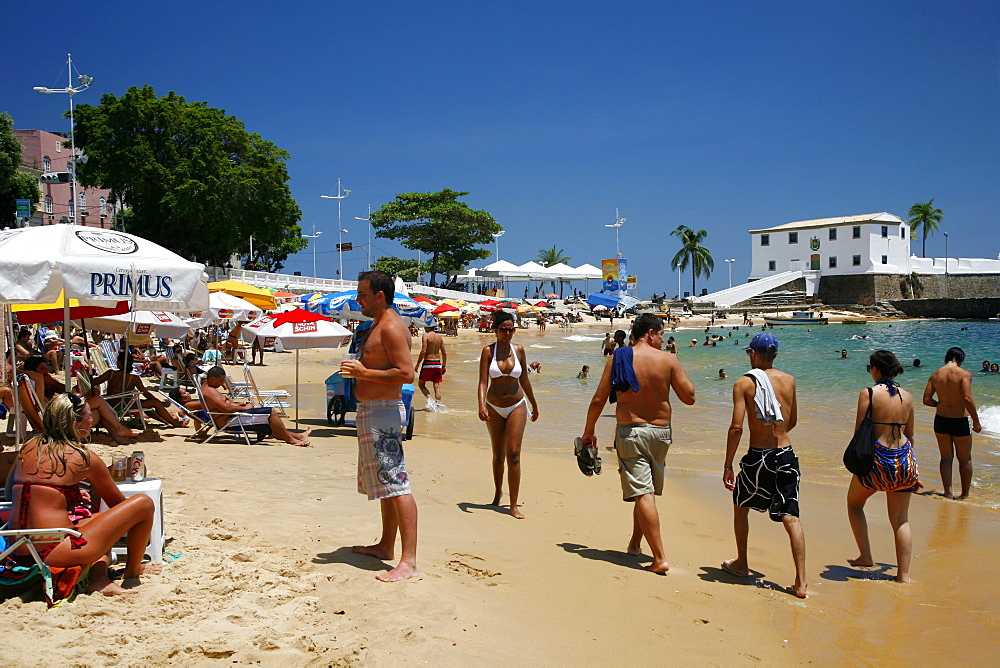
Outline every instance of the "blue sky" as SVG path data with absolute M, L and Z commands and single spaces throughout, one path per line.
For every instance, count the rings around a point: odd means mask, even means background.
M 733 283 L 745 280 L 750 265 L 749 230 L 805 219 L 888 211 L 905 217 L 911 204 L 936 198 L 953 257 L 997 257 L 1000 177 L 1000 3 L 992 2 L 437 2 L 289 2 L 59 3 L 47 5 L 7 0 L 4 13 L 12 30 L 0 79 L 0 109 L 13 115 L 16 127 L 65 131 L 65 97 L 34 94 L 32 86 L 65 87 L 65 53 L 71 52 L 78 71 L 95 76 L 94 86 L 76 101 L 96 105 L 101 95 L 145 84 L 223 109 L 289 153 L 290 188 L 303 212 L 303 229 L 324 231 L 316 247 L 320 275 L 333 277 L 337 268 L 337 205 L 319 195 L 335 193 L 338 176 L 353 193 L 343 201 L 344 241 L 366 244 L 367 227 L 353 219 L 405 192 L 462 190 L 470 207 L 489 211 L 507 231 L 500 241 L 500 257 L 521 264 L 554 245 L 580 264 L 614 256 L 614 208 L 629 220 L 620 230 L 620 245 L 643 294 L 677 290 L 677 276 L 668 266 L 679 245 L 669 232 L 682 224 L 709 231 L 705 243 L 717 262 L 713 275 L 697 284 L 715 291 L 729 285 L 725 258 L 734 258 Z M 364 249 L 344 254 L 345 278 L 365 268 Z M 312 273 L 312 249 L 289 259 L 285 270 Z M 389 240 L 374 240 L 373 255 L 410 253 Z M 943 236 L 928 240 L 928 255 L 944 256 Z

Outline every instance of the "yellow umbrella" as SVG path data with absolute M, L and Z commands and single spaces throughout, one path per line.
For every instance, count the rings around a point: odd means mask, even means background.
M 229 279 L 229 280 L 214 282 L 208 284 L 209 292 L 223 292 L 241 298 L 262 309 L 267 310 L 272 310 L 277 309 L 277 304 L 275 299 L 268 290 L 260 288 L 235 280 Z

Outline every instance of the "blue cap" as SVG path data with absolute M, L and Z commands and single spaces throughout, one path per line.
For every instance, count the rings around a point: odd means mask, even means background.
M 749 345 L 743 348 L 744 350 L 751 349 L 758 353 L 769 354 L 776 354 L 778 350 L 778 341 L 773 335 L 767 332 L 761 332 L 754 336 Z

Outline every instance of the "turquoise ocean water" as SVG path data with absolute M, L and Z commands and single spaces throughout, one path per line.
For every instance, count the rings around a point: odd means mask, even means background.
M 853 430 L 858 393 L 871 381 L 865 369 L 870 351 L 885 348 L 896 353 L 907 371 L 896 380 L 915 396 L 916 410 L 915 445 L 923 481 L 929 490 L 940 490 L 937 447 L 932 433 L 933 409 L 919 405 L 929 374 L 942 364 L 945 351 L 956 344 L 966 351 L 965 367 L 973 372 L 973 393 L 984 429 L 981 435 L 974 435 L 974 503 L 1000 508 L 1000 374 L 978 373 L 983 360 L 1000 361 L 1000 322 L 936 320 L 778 327 L 773 330 L 781 346 L 775 366 L 797 377 L 800 422 L 792 436 L 806 475 L 815 480 L 845 485 L 841 455 Z M 671 451 L 672 466 L 711 471 L 719 469 L 731 412 L 732 380 L 748 370 L 748 359 L 742 347 L 759 328 L 712 327 L 710 333 L 728 337 L 713 348 L 704 346 L 705 328 L 680 328 L 672 334 L 678 342 L 679 359 L 696 386 L 697 405 L 690 409 L 674 401 L 675 446 Z M 542 362 L 542 373 L 531 375 L 542 417 L 525 434 L 525 448 L 567 452 L 574 437 L 581 433 L 588 404 L 605 364 L 600 349 L 605 327 L 587 326 L 569 330 L 550 329 L 542 335 L 533 330 L 520 330 L 514 340 L 525 347 L 528 360 Z M 488 446 L 485 427 L 475 418 L 475 382 L 472 378 L 481 346 L 494 338 L 484 334 L 479 341 L 461 342 L 451 353 L 450 367 L 462 363 L 462 380 L 452 375 L 445 384 L 451 415 L 421 415 L 421 433 Z M 611 418 L 599 421 L 598 435 L 608 446 L 612 423 Z M 584 363 L 592 367 L 589 381 L 575 378 Z M 716 379 L 719 368 L 726 368 L 728 380 Z M 839 359 L 840 349 L 848 349 L 849 359 Z M 921 368 L 912 367 L 913 359 L 921 359 Z M 605 408 L 604 416 L 613 416 L 613 409 Z M 421 398 L 415 399 L 418 408 L 424 406 Z M 695 338 L 699 345 L 685 348 Z

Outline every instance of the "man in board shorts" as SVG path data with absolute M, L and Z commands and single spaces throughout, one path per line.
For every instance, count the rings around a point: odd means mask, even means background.
M 797 409 L 794 377 L 772 367 L 778 348 L 778 341 L 771 333 L 763 332 L 756 335 L 745 349 L 749 356 L 752 370 L 737 380 L 733 389 L 733 414 L 728 433 L 723 475 L 724 486 L 733 493 L 735 534 L 737 547 L 737 558 L 722 562 L 722 569 L 731 575 L 746 577 L 752 575 L 748 564 L 747 547 L 749 528 L 749 509 L 768 512 L 771 520 L 782 523 L 789 537 L 796 575 L 794 584 L 785 590 L 800 598 L 806 598 L 807 584 L 805 572 L 805 541 L 799 518 L 799 465 L 788 435 L 797 423 Z M 733 461 L 742 436 L 744 416 L 750 432 L 748 453 L 740 460 L 741 472 L 734 477 Z
M 421 350 L 414 368 L 415 372 L 419 371 L 419 378 L 418 387 L 427 400 L 427 410 L 443 412 L 447 412 L 447 407 L 442 403 L 440 387 L 446 369 L 447 355 L 444 340 L 438 332 L 436 326 L 425 326 L 425 333 L 422 339 Z M 434 397 L 430 397 L 430 392 L 426 386 L 426 382 L 432 382 Z
M 360 359 L 341 361 L 341 372 L 355 379 L 355 395 L 358 401 L 357 416 L 359 447 L 358 472 L 358 491 L 380 501 L 382 532 L 378 543 L 351 548 L 354 552 L 385 560 L 393 560 L 397 531 L 400 537 L 402 552 L 398 564 L 388 572 L 375 575 L 382 582 L 393 582 L 416 576 L 417 508 L 411 492 L 402 446 L 402 426 L 405 421 L 405 410 L 401 396 L 402 385 L 414 381 L 409 330 L 391 305 L 395 290 L 392 278 L 380 271 L 367 271 L 359 275 L 357 298 L 364 315 L 372 318 L 374 324 L 369 329 L 360 348 Z
M 695 401 L 693 384 L 679 363 L 677 356 L 661 350 L 663 342 L 663 323 L 659 317 L 647 313 L 636 317 L 632 327 L 634 345 L 618 348 L 608 362 L 590 405 L 581 441 L 583 446 L 597 448 L 596 424 L 606 402 L 616 403 L 616 434 L 615 441 L 624 500 L 633 503 L 633 533 L 626 551 L 631 556 L 641 556 L 641 542 L 644 537 L 652 553 L 653 561 L 646 569 L 664 575 L 669 569 L 662 543 L 659 518 L 654 497 L 662 494 L 666 454 L 672 442 L 670 393 L 671 388 L 683 403 L 690 405 Z

